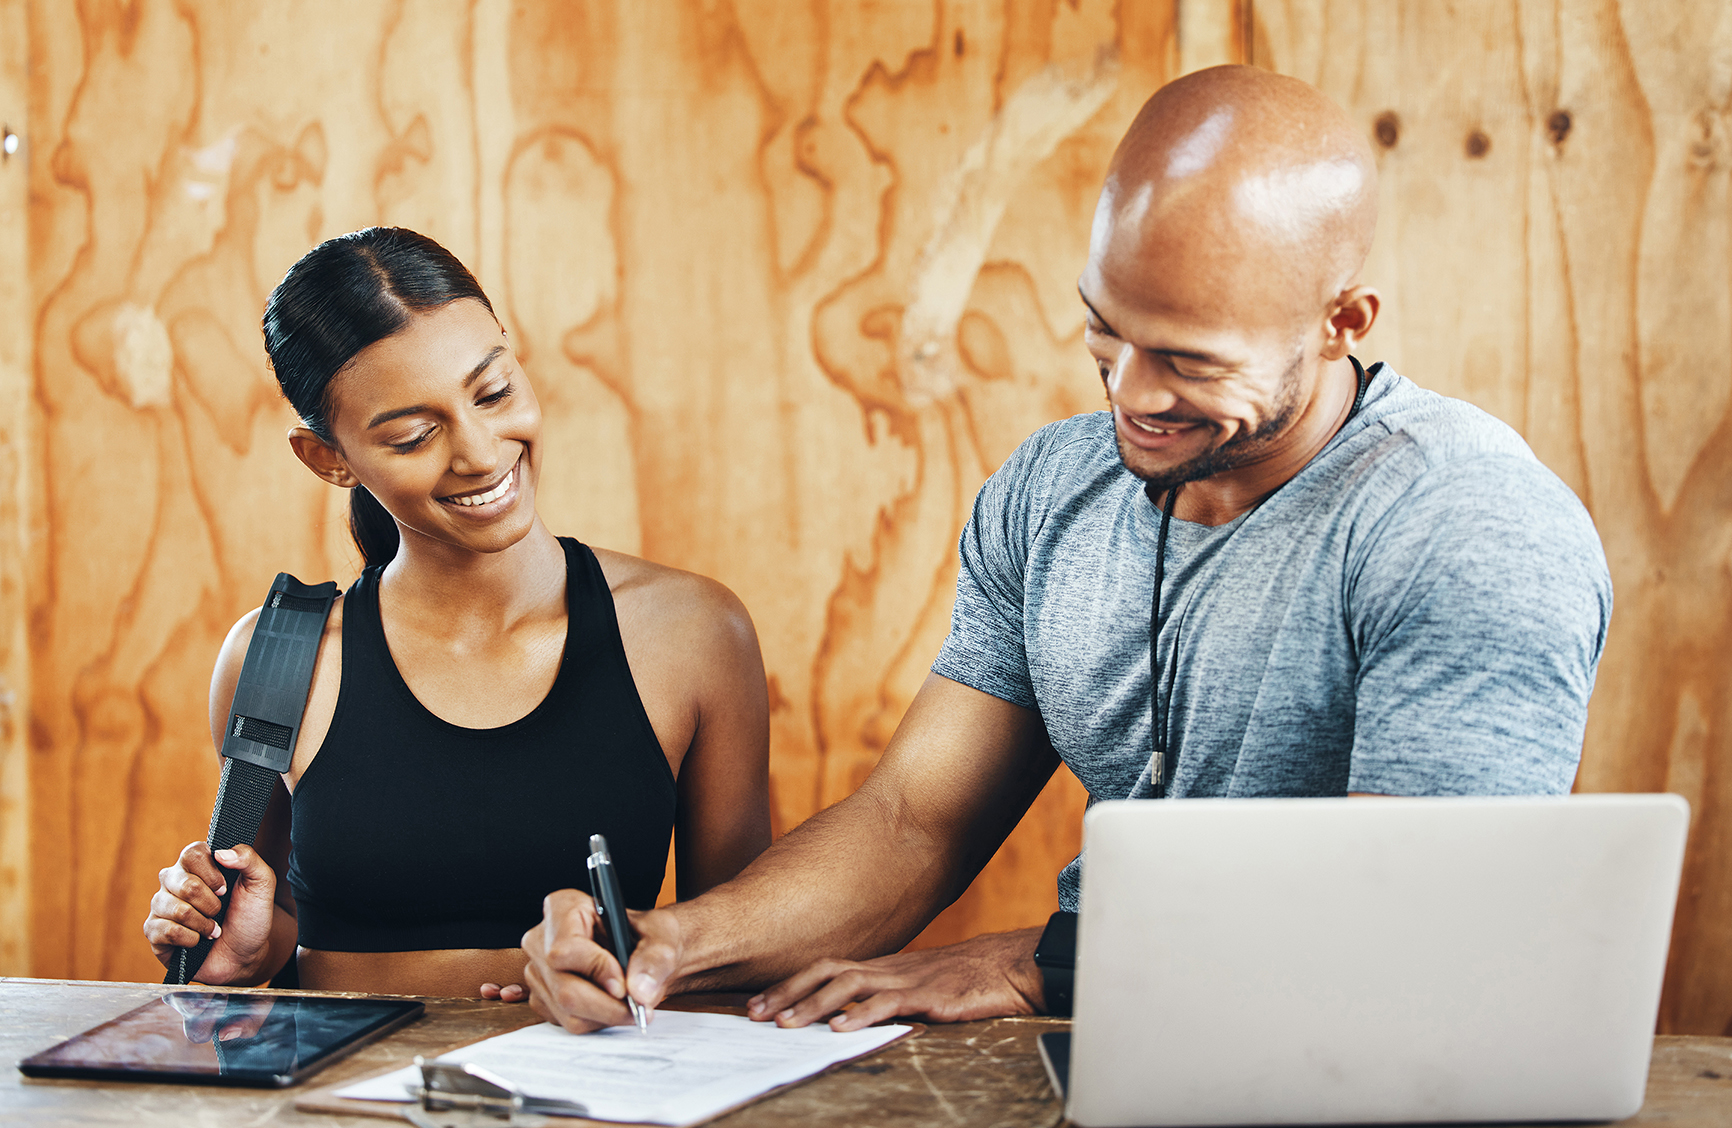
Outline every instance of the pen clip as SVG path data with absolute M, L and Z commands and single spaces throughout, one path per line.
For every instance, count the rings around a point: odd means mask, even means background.
M 601 834 L 592 834 L 589 839 L 590 854 L 586 863 L 598 920 L 624 977 L 627 970 L 636 939 L 625 912 L 625 904 L 606 839 Z M 648 1034 L 647 1009 L 629 995 L 629 988 L 624 995 L 634 1024 L 640 1034 Z

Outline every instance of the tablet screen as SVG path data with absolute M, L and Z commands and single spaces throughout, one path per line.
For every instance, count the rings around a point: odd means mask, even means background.
M 419 1016 L 424 1008 L 421 1002 L 399 999 L 326 997 L 255 992 L 239 993 L 188 990 L 174 991 L 18 1063 L 27 1076 L 186 1081 L 276 1088 L 291 1084 L 373 1038 Z

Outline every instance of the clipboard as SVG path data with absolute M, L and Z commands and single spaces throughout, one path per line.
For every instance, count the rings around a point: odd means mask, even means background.
M 451 1120 L 466 1123 L 459 1117 L 441 1118 L 442 1113 L 412 1102 L 389 1102 L 338 1097 L 337 1092 L 359 1082 L 388 1075 L 402 1069 L 401 1065 L 311 1090 L 296 1098 L 294 1106 L 297 1111 L 340 1114 L 411 1123 L 421 1121 L 414 1113 L 430 1116 L 432 1123 L 443 1125 Z M 829 1065 L 800 1079 L 778 1086 L 722 1109 L 694 1124 L 706 1123 L 875 1055 L 925 1032 L 928 1027 L 918 1023 L 897 1023 L 909 1028 L 896 1038 Z M 547 1115 L 530 1102 L 514 1119 L 476 1119 L 466 1122 L 498 1125 L 543 1125 L 547 1128 L 584 1127 L 607 1128 L 630 1122 L 596 1120 L 580 1116 Z M 459 1044 L 441 1053 L 450 1054 L 462 1048 Z M 737 1008 L 721 1008 L 717 1013 L 737 1012 Z

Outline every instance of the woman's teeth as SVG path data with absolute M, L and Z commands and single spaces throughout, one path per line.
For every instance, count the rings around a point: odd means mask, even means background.
M 457 505 L 468 507 L 482 506 L 503 497 L 508 491 L 512 484 L 515 474 L 515 466 L 498 485 L 485 493 L 453 497 L 447 499 Z

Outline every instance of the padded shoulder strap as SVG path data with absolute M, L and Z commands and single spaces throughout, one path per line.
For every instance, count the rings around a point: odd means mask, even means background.
M 221 749 L 222 775 L 207 837 L 212 852 L 253 843 L 280 773 L 289 768 L 302 719 L 324 627 L 338 588 L 333 581 L 309 587 L 285 572 L 278 574 L 264 603 L 243 663 Z M 165 983 L 186 984 L 197 973 L 212 945 L 208 938 L 193 947 L 179 950 L 171 961 Z M 225 868 L 224 873 L 231 892 L 236 875 Z M 224 911 L 229 900 L 226 892 L 222 898 Z
M 304 711 L 322 632 L 338 588 L 333 581 L 314 586 L 304 585 L 287 573 L 279 573 L 262 607 L 238 680 L 221 752 L 225 758 L 242 760 L 279 773 L 288 770 Z

